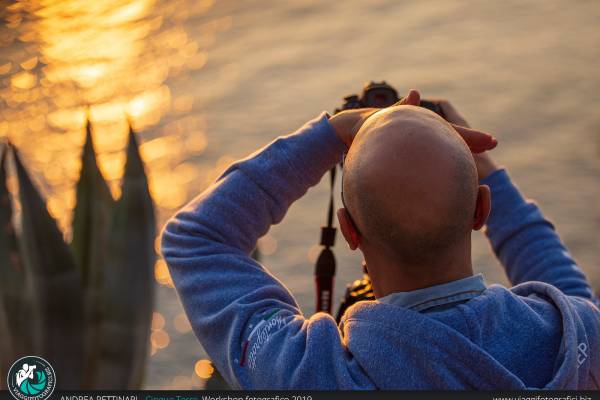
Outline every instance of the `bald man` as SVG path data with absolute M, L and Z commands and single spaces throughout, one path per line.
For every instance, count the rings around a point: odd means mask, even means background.
M 279 138 L 258 152 L 231 165 L 219 179 L 170 220 L 163 231 L 162 250 L 178 292 L 199 341 L 231 387 L 243 389 L 499 389 L 600 389 L 600 310 L 586 278 L 561 243 L 554 230 L 534 203 L 525 201 L 504 170 L 497 168 L 487 153 L 497 144 L 491 135 L 472 129 L 448 102 L 440 101 L 448 122 L 419 106 L 419 93 L 411 90 L 400 105 L 381 110 L 367 109 L 346 111 L 329 118 L 325 113 L 289 136 Z M 350 248 L 360 250 L 366 261 L 377 301 L 358 303 L 347 310 L 339 327 L 331 316 L 320 312 L 307 319 L 286 287 L 250 256 L 258 239 L 283 218 L 288 208 L 345 155 L 342 190 L 343 208 L 338 211 L 339 226 Z M 515 287 L 486 286 L 481 274 L 474 275 L 471 260 L 471 232 L 484 226 L 492 247 Z

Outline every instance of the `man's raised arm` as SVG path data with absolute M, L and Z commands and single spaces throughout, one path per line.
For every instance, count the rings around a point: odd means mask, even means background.
M 544 216 L 539 208 L 534 202 L 525 200 L 516 186 L 512 183 L 506 170 L 497 166 L 488 153 L 474 154 L 481 184 L 487 184 L 491 190 L 492 207 L 485 231 L 498 258 L 503 265 L 510 281 L 514 285 L 530 281 L 541 281 L 552 285 L 562 290 L 565 294 L 589 299 L 600 306 L 600 304 L 584 274 L 579 268 L 561 241 L 553 226 Z M 467 122 L 449 102 L 440 99 L 440 104 L 448 121 L 461 126 L 470 126 Z
M 359 369 L 345 352 L 337 325 L 331 316 L 318 314 L 310 319 L 305 319 L 291 293 L 261 265 L 250 257 L 258 238 L 266 233 L 271 225 L 281 221 L 290 205 L 299 198 L 339 161 L 346 148 L 324 114 L 291 135 L 279 138 L 258 152 L 233 164 L 218 180 L 171 219 L 163 231 L 162 250 L 177 290 L 195 333 L 208 354 L 230 385 L 245 389 L 306 387 L 328 389 L 368 387 L 367 378 L 360 378 Z M 315 359 L 324 370 L 317 375 Z M 319 352 L 319 357 L 309 357 L 304 355 Z
M 552 224 L 544 216 L 539 208 L 534 202 L 526 200 L 511 181 L 505 169 L 497 169 L 480 182 L 491 187 L 492 210 L 487 223 L 486 233 L 495 252 L 504 266 L 511 283 L 518 284 L 529 281 L 540 281 L 548 283 L 558 288 L 566 294 L 586 298 L 598 303 L 585 276 L 561 241 Z

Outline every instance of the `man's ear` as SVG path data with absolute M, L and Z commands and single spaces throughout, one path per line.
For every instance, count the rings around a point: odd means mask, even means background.
M 340 208 L 337 212 L 338 221 L 342 233 L 348 245 L 351 250 L 356 250 L 360 243 L 360 236 L 349 214 L 345 208 Z
M 473 230 L 480 230 L 485 224 L 490 213 L 491 209 L 491 195 L 490 188 L 486 185 L 479 185 L 475 211 L 473 223 Z

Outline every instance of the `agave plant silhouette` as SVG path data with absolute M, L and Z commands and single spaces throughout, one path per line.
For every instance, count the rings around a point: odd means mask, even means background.
M 91 123 L 87 122 L 86 139 L 82 154 L 82 166 L 77 188 L 77 200 L 73 220 L 73 238 L 70 244 L 65 243 L 62 233 L 48 211 L 45 202 L 30 178 L 16 148 L 10 144 L 5 145 L 0 155 L 0 279 L 0 369 L 4 374 L 14 360 L 26 355 L 38 355 L 47 359 L 53 366 L 58 376 L 57 385 L 60 389 L 133 389 L 141 387 L 148 346 L 154 294 L 153 268 L 156 255 L 154 250 L 155 214 L 135 133 L 130 124 L 127 157 L 120 199 L 114 201 L 98 167 L 93 147 Z M 9 152 L 13 159 L 19 190 L 21 231 L 17 234 L 13 224 L 13 210 L 6 182 Z

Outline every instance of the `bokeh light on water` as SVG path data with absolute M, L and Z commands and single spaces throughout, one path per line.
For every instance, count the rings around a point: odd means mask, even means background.
M 94 2 L 79 0 L 54 1 L 54 0 L 27 2 L 2 2 L 2 16 L 7 23 L 0 29 L 0 44 L 2 51 L 0 62 L 0 98 L 3 104 L 0 137 L 8 137 L 20 150 L 48 199 L 48 207 L 68 236 L 74 202 L 74 184 L 80 169 L 79 157 L 84 138 L 84 125 L 87 114 L 93 124 L 95 145 L 101 170 L 115 196 L 119 195 L 118 182 L 123 172 L 127 117 L 142 135 L 141 153 L 147 165 L 151 192 L 161 215 L 182 205 L 188 199 L 187 186 L 202 176 L 196 164 L 189 162 L 189 158 L 201 154 L 207 146 L 204 117 L 201 113 L 190 113 L 194 108 L 193 98 L 188 94 L 174 95 L 170 87 L 185 84 L 191 71 L 197 71 L 205 65 L 207 57 L 204 48 L 213 41 L 215 33 L 227 28 L 227 21 L 200 21 L 212 5 L 212 1 L 198 1 L 191 4 L 182 1 L 156 2 L 149 0 L 117 0 Z M 182 24 L 191 19 L 197 19 L 199 25 L 194 38 L 190 37 Z

